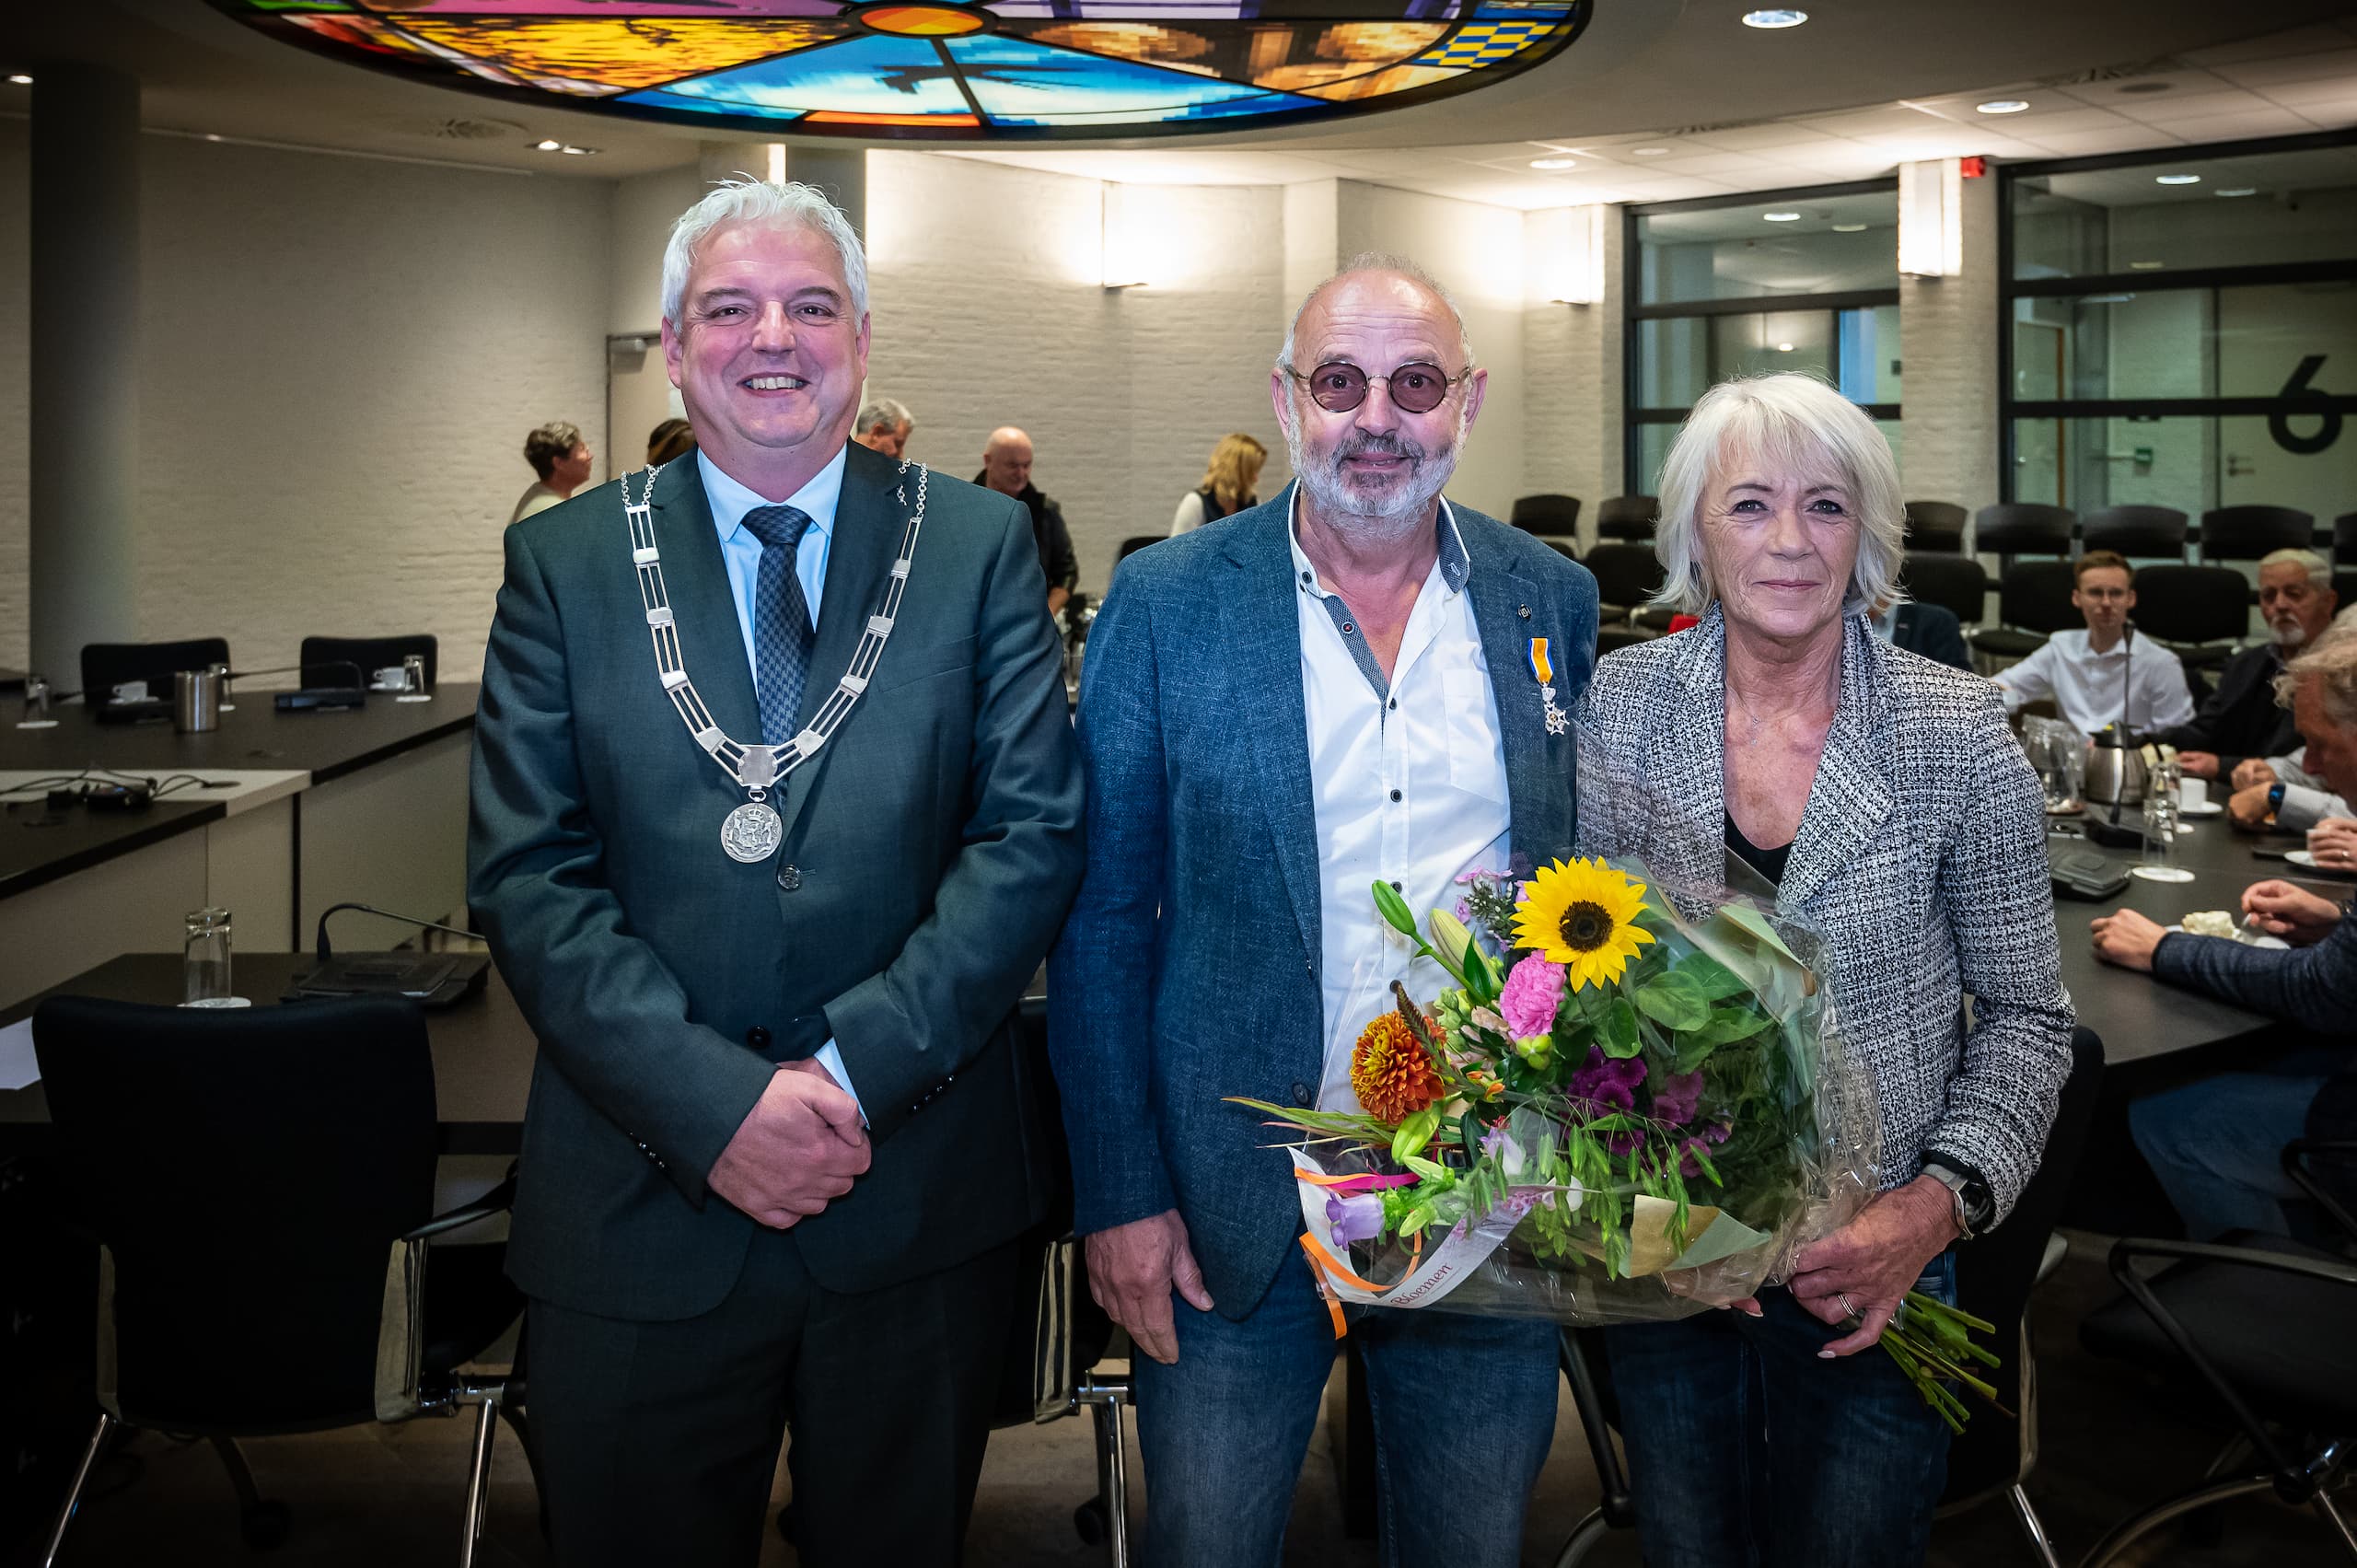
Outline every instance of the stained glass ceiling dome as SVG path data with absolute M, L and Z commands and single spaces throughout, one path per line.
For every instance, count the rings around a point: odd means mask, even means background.
M 993 140 L 1155 134 L 1299 123 L 1434 100 L 1493 84 L 1551 57 L 1580 35 L 1594 0 L 229 0 L 213 5 L 267 33 L 340 59 L 517 101 L 731 129 L 851 136 Z

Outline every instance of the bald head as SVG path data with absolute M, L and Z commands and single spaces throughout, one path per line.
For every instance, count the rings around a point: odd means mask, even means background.
M 1338 309 L 1353 315 L 1369 307 L 1392 314 L 1424 319 L 1436 341 L 1452 350 L 1447 366 L 1454 372 L 1475 363 L 1461 313 L 1445 286 L 1413 261 L 1400 256 L 1369 252 L 1354 256 L 1337 273 L 1311 290 L 1299 308 L 1281 349 L 1278 365 L 1306 371 L 1323 360 L 1323 350 L 1317 339 Z
M 1032 441 L 1023 430 L 1010 426 L 995 430 L 987 440 L 983 459 L 984 483 L 992 489 L 1011 496 L 1019 496 L 1028 484 L 1033 455 Z

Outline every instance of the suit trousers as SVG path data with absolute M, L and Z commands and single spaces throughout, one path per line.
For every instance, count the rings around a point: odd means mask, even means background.
M 528 1410 L 557 1562 L 563 1568 L 752 1568 L 761 1551 L 781 1442 L 787 1434 L 798 1561 L 807 1568 L 926 1568 L 958 1562 L 987 1440 L 1018 1280 L 1018 1246 L 1009 1242 L 945 1270 L 875 1292 L 842 1295 L 810 1277 L 790 1232 L 757 1231 L 732 1292 L 707 1314 L 679 1321 L 627 1322 L 531 1299 Z

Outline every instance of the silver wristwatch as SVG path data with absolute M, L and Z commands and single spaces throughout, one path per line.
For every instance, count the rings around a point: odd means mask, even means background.
M 1994 1206 L 1984 1179 L 1976 1173 L 1958 1169 L 1935 1156 L 1925 1158 L 1922 1171 L 1949 1189 L 1960 1240 L 1971 1238 L 1987 1226 Z

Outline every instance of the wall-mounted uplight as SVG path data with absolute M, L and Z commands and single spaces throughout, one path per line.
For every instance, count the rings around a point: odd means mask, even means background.
M 1747 27 L 1762 29 L 1781 29 L 1800 26 L 1808 19 L 1808 14 L 1802 10 L 1788 8 L 1770 8 L 1750 11 L 1743 16 L 1742 22 Z
M 2155 177 L 2155 183 L 2171 186 L 2181 186 L 2197 184 L 2201 181 L 2202 177 L 2197 174 L 2163 174 Z
M 1773 223 L 1786 223 L 1798 221 L 1803 215 L 1796 211 L 1780 210 L 1762 213 L 1763 220 Z
M 1106 181 L 1101 187 L 1101 285 L 1109 291 L 1144 285 L 1149 283 L 1154 244 L 1143 189 Z
M 1608 208 L 1599 203 L 1533 212 L 1528 215 L 1543 297 L 1551 303 L 1591 305 L 1601 303 L 1605 296 L 1604 238 Z
M 2031 107 L 2027 101 L 2015 99 L 1995 99 L 1979 103 L 1976 108 L 1978 113 L 1991 115 L 2004 115 L 2026 111 Z
M 1959 161 L 1952 158 L 1905 163 L 1899 167 L 1898 259 L 1901 274 L 1918 277 L 1955 276 L 1962 271 L 1962 172 Z

